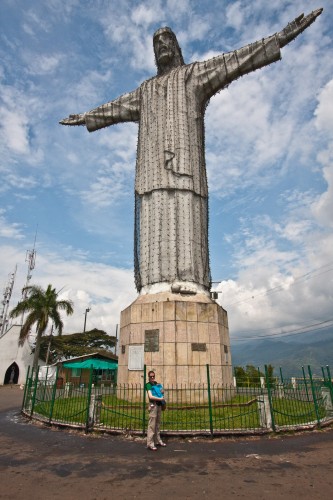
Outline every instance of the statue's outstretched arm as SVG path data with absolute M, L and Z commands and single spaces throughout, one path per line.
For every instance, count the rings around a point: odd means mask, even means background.
M 85 119 L 85 114 L 70 114 L 69 117 L 62 120 L 59 123 L 63 125 L 75 126 L 84 125 L 86 124 Z
M 286 26 L 281 32 L 277 33 L 280 49 L 286 45 L 293 40 L 302 32 L 315 21 L 318 16 L 322 13 L 323 9 L 321 8 L 311 12 L 309 15 L 305 16 L 302 14 Z
M 92 110 L 82 114 L 72 114 L 67 118 L 63 119 L 59 123 L 63 125 L 73 126 L 84 125 L 86 126 L 88 131 L 91 132 L 114 124 L 126 122 L 135 122 L 139 121 L 140 115 L 140 89 L 136 89 L 115 99 Z

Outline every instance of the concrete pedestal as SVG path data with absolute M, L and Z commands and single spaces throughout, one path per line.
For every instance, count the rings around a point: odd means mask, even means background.
M 156 373 L 157 380 L 162 382 L 167 387 L 185 385 L 207 385 L 207 375 L 206 364 L 210 366 L 210 384 L 231 386 L 232 382 L 232 372 L 230 346 L 227 313 L 221 306 L 204 294 L 188 295 L 176 294 L 168 292 L 155 293 L 140 296 L 127 308 L 121 313 L 118 369 L 118 384 L 143 384 L 143 364 L 147 365 L 147 371 L 153 369 Z

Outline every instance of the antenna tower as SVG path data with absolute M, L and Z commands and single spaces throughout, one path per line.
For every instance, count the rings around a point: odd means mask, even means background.
M 24 301 L 27 297 L 27 293 L 28 293 L 26 288 L 29 286 L 30 281 L 32 277 L 32 272 L 35 267 L 36 259 L 36 252 L 35 248 L 36 242 L 37 232 L 37 228 L 36 231 L 33 248 L 32 250 L 27 250 L 26 255 L 25 262 L 28 262 L 28 265 L 27 278 L 25 286 L 22 291 L 22 299 L 20 300 Z M 21 324 L 23 325 L 24 316 L 24 312 L 22 315 Z
M 4 291 L 2 303 L 2 310 L 0 316 L 0 338 L 5 334 L 7 327 L 8 324 L 7 315 L 9 304 L 11 297 L 14 285 L 16 274 L 17 269 L 17 265 L 16 264 L 14 272 L 9 274 L 8 276 L 8 280 L 7 284 L 4 289 Z

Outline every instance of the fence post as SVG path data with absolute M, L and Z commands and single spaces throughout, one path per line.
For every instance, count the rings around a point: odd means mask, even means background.
M 306 393 L 308 402 L 310 401 L 309 399 L 309 395 L 308 390 L 306 378 L 304 367 L 302 365 L 303 378 L 304 380 Z
M 257 399 L 257 404 L 259 412 L 260 424 L 261 427 L 266 428 L 269 430 L 273 429 L 272 428 L 272 414 L 270 410 L 270 407 L 268 395 L 262 393 Z
M 331 398 L 333 402 L 333 385 L 331 376 L 330 369 L 328 365 L 326 365 L 327 374 L 328 376 L 328 381 L 329 387 L 331 394 Z
M 37 366 L 35 378 L 34 389 L 33 393 L 32 400 L 31 408 L 30 417 L 32 417 L 34 409 L 36 396 L 38 381 L 39 369 Z
M 142 433 L 143 437 L 145 436 L 146 428 L 146 364 L 144 364 L 143 384 L 142 397 Z
M 33 389 L 32 389 L 34 378 L 33 380 L 34 374 L 34 369 L 32 366 L 32 368 L 29 379 L 28 380 L 28 385 L 26 399 L 25 405 L 25 409 L 27 413 L 31 411 L 32 398 L 33 394 Z
M 236 371 L 236 367 L 234 367 L 233 370 L 233 380 L 234 386 L 237 390 L 238 383 L 237 385 Z
M 273 404 L 272 399 L 271 388 L 268 373 L 268 368 L 266 364 L 265 366 L 265 373 L 267 390 L 268 396 L 268 400 L 270 409 L 271 417 L 271 426 L 274 432 L 276 431 L 275 421 L 274 414 Z
M 43 394 L 43 401 L 45 401 L 45 395 L 46 391 L 47 383 L 48 374 L 49 366 L 47 366 L 45 377 L 44 383 Z
M 310 380 L 311 388 L 315 410 L 318 426 L 320 426 L 320 418 L 318 404 L 315 390 L 313 382 L 312 374 L 310 365 L 308 365 L 308 371 Z
M 90 412 L 91 394 L 92 390 L 93 370 L 93 365 L 91 365 L 90 372 L 88 390 L 87 400 L 86 419 L 86 433 L 90 432 L 89 431 L 90 423 Z
M 104 424 L 101 424 L 101 420 L 102 400 L 102 394 L 99 394 L 95 395 L 95 398 L 93 410 L 93 425 L 102 425 Z
M 50 424 L 52 419 L 54 406 L 56 393 L 58 376 L 59 366 L 57 364 L 55 381 L 53 386 L 51 403 L 50 407 L 49 422 Z
M 25 407 L 25 402 L 27 391 L 28 382 L 29 378 L 30 365 L 29 364 L 26 377 L 26 381 L 25 383 L 23 399 L 21 409 L 21 413 Z
M 213 426 L 212 409 L 211 396 L 210 377 L 209 368 L 209 364 L 206 364 L 207 377 L 208 395 L 209 413 L 210 427 L 210 431 L 212 438 L 214 434 Z
M 326 376 L 323 365 L 321 368 L 321 369 L 323 377 L 324 383 L 326 382 Z
M 263 388 L 264 390 L 265 384 L 265 378 L 261 376 L 260 368 L 258 366 L 257 368 L 258 376 L 259 386 L 262 392 Z M 255 381 L 252 382 L 255 384 Z
M 328 414 L 331 415 L 333 414 L 333 405 L 330 391 L 329 387 L 328 387 L 324 385 L 324 386 L 321 387 L 321 393 L 323 400 L 325 409 Z

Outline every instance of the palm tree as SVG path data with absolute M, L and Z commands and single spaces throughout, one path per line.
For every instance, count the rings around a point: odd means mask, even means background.
M 23 345 L 33 325 L 36 324 L 36 333 L 37 333 L 33 364 L 33 368 L 37 370 L 41 339 L 47 328 L 50 319 L 53 323 L 55 328 L 61 336 L 63 328 L 63 323 L 60 316 L 59 310 L 64 310 L 68 316 L 74 313 L 72 300 L 56 300 L 61 290 L 57 292 L 50 283 L 45 291 L 41 286 L 34 285 L 25 287 L 23 290 L 26 294 L 24 299 L 10 312 L 10 317 L 15 318 L 28 312 L 28 314 L 22 326 L 19 341 L 19 345 Z

